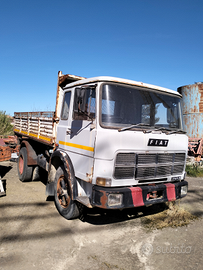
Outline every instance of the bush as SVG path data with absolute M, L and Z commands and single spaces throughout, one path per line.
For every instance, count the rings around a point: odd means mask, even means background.
M 9 135 L 13 135 L 13 126 L 11 124 L 11 119 L 7 116 L 5 111 L 0 111 L 0 136 L 5 137 L 7 137 Z
M 187 176 L 196 177 L 203 177 L 203 167 L 196 165 L 198 164 L 194 164 L 192 165 L 186 165 L 186 168 Z

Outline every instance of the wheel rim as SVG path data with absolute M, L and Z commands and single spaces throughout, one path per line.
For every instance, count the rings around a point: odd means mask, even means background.
M 24 161 L 22 156 L 20 156 L 19 159 L 19 171 L 22 176 L 23 173 L 24 165 Z
M 67 208 L 69 206 L 70 202 L 70 197 L 68 193 L 68 184 L 65 180 L 64 176 L 61 176 L 58 181 L 57 184 L 57 197 L 60 204 L 63 208 Z

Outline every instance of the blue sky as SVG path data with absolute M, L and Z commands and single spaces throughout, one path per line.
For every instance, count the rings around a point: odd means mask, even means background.
M 11 115 L 16 111 L 38 111 L 55 110 L 57 76 L 59 69 L 65 74 L 72 74 L 87 77 L 101 76 L 105 75 L 119 77 L 153 84 L 176 90 L 178 87 L 196 82 L 203 81 L 203 21 L 202 17 L 203 11 L 203 0 L 99 0 L 37 0 L 33 1 L 17 0 L 0 0 L 0 109 Z

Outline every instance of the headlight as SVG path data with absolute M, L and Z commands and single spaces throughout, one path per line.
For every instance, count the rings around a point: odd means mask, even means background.
M 181 186 L 181 196 L 183 196 L 187 194 L 188 186 Z
M 109 194 L 108 197 L 108 206 L 118 206 L 122 205 L 123 199 L 123 194 Z

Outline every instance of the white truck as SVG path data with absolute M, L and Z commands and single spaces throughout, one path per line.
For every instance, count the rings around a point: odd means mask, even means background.
M 55 112 L 21 112 L 15 113 L 14 131 L 20 142 L 20 149 L 18 161 L 18 174 L 21 181 L 32 180 L 33 171 L 38 168 L 40 172 L 47 171 L 47 178 L 43 179 L 46 183 L 46 196 L 54 196 L 56 208 L 61 215 L 67 219 L 79 217 L 81 205 L 89 207 L 98 207 L 106 209 L 120 209 L 144 206 L 175 200 L 186 196 L 188 184 L 185 180 L 185 168 L 188 144 L 188 139 L 183 128 L 181 109 L 181 95 L 177 92 L 164 88 L 140 82 L 106 76 L 87 79 L 71 75 L 64 75 L 59 71 L 58 77 L 56 104 Z

